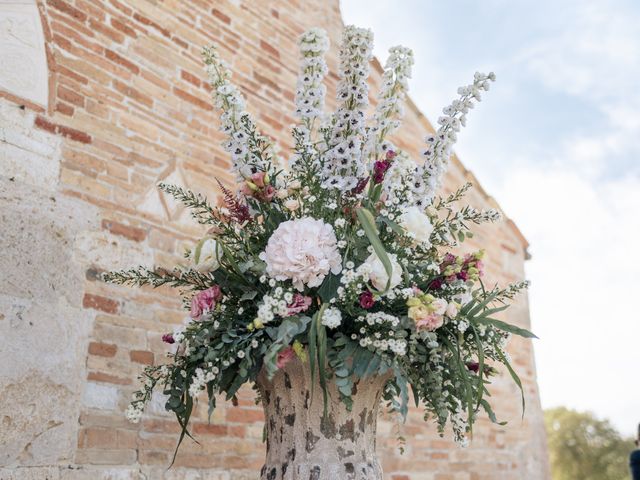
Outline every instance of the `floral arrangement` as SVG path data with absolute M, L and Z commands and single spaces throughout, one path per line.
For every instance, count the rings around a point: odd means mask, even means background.
M 417 164 L 389 140 L 389 135 L 399 127 L 413 61 L 411 49 L 392 47 L 384 69 L 383 82 L 372 118 L 367 119 L 369 65 L 372 58 L 372 31 L 349 26 L 343 32 L 336 111 L 331 115 L 324 114 L 327 34 L 315 28 L 300 37 L 301 64 L 295 99 L 299 124 L 293 128 L 294 150 L 286 169 L 267 138 L 259 133 L 239 91 L 230 81 L 230 73 L 214 47 L 205 47 L 203 55 L 215 105 L 221 112 L 221 128 L 240 188 L 236 194 L 219 182 L 225 205 L 211 206 L 203 195 L 162 183 L 158 187 L 189 207 L 195 220 L 209 228 L 207 235 L 186 253 L 186 265 L 171 270 L 139 268 L 105 274 L 105 281 L 122 284 L 178 287 L 190 313 L 185 326 L 163 336 L 165 343 L 174 345 L 168 364 L 146 367 L 127 413 L 130 420 L 138 421 L 157 384 L 162 386 L 167 409 L 175 414 L 185 437 L 195 402 L 206 399 L 211 414 L 221 393 L 233 401 L 240 386 L 254 383 L 263 369 L 270 377 L 296 356 L 306 363 L 326 395 L 328 381 L 337 384 L 340 400 L 349 408 L 354 387 L 364 376 L 388 374 L 383 396 L 390 410 L 403 417 L 407 413 L 410 392 L 443 434 L 448 422 L 457 441 L 464 444 L 481 409 L 497 422 L 486 396 L 494 362 L 504 365 L 522 389 L 505 349 L 511 333 L 532 338 L 532 333 L 494 318 L 527 283 L 490 288 L 483 285 L 483 251 L 460 256 L 449 250 L 472 236 L 471 225 L 500 220 L 498 211 L 455 206 L 471 186 L 467 184 L 445 198 L 437 195 L 458 132 L 466 122 L 467 115 L 496 76 L 476 73 L 472 84 L 458 89 L 459 97 L 444 109 L 437 132 L 426 137 L 423 162 Z

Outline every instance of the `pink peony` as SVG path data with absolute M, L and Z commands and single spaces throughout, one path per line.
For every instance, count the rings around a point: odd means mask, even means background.
M 205 290 L 199 292 L 191 299 L 191 317 L 194 319 L 198 319 L 201 315 L 211 311 L 222 297 L 222 293 L 220 287 L 216 285 Z
M 289 315 L 294 315 L 294 314 L 306 311 L 310 307 L 312 302 L 312 298 L 308 296 L 303 295 L 299 293 L 296 293 L 293 298 L 293 302 L 287 305 Z
M 296 355 L 294 349 L 290 346 L 284 348 L 279 352 L 277 356 L 276 365 L 279 369 L 283 369 L 289 361 L 291 361 Z
M 336 274 L 340 273 L 342 266 L 342 259 L 337 246 L 337 240 L 332 226 L 316 219 L 305 217 L 299 219 L 282 222 L 274 232 L 268 241 L 267 247 L 260 257 L 266 264 L 266 273 L 272 278 L 281 281 L 290 279 L 297 290 L 302 291 L 305 286 L 312 287 L 319 287 L 330 272 Z
M 251 179 L 252 183 L 256 185 L 257 187 L 261 188 L 265 186 L 265 181 L 264 181 L 266 173 L 264 172 L 257 172 L 251 175 Z
M 375 301 L 373 295 L 370 291 L 365 291 L 360 295 L 359 300 L 360 306 L 365 309 L 370 309 L 375 303 Z
M 442 326 L 444 322 L 444 316 L 433 313 L 416 321 L 416 328 L 418 331 L 423 330 L 430 331 L 434 331 Z

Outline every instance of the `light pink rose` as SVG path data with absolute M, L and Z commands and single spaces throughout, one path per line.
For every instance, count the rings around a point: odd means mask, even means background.
M 277 356 L 276 365 L 279 369 L 283 369 L 289 361 L 291 361 L 296 355 L 294 349 L 290 346 L 281 349 Z
M 308 296 L 303 295 L 299 293 L 295 293 L 293 299 L 291 303 L 287 305 L 288 311 L 289 316 L 302 312 L 306 311 L 310 307 L 312 302 L 312 298 Z
M 219 286 L 216 285 L 205 290 L 198 292 L 191 301 L 191 317 L 194 319 L 199 319 L 201 315 L 211 311 L 222 297 L 222 293 Z
M 434 331 L 442 326 L 444 322 L 443 316 L 433 313 L 417 321 L 416 322 L 416 328 L 418 331 L 423 330 L 430 331 Z

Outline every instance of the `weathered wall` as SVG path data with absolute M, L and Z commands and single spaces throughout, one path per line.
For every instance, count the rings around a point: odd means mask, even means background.
M 214 177 L 228 180 L 229 162 L 219 146 L 221 139 L 200 62 L 200 46 L 217 41 L 263 130 L 288 148 L 296 69 L 296 37 L 311 25 L 328 29 L 333 42 L 329 65 L 334 73 L 337 67 L 336 48 L 342 24 L 337 1 L 89 0 L 0 1 L 0 350 L 0 479 L 254 479 L 263 460 L 262 413 L 246 390 L 238 407 L 222 406 L 209 426 L 200 413 L 193 429 L 202 446 L 186 442 L 173 469 L 166 471 L 176 440 L 176 427 L 158 398 L 140 425 L 129 425 L 122 415 L 143 365 L 164 359 L 160 335 L 184 319 L 178 300 L 166 291 L 134 290 L 106 285 L 98 279 L 101 271 L 140 264 L 173 265 L 180 257 L 182 244 L 200 233 L 182 209 L 154 189 L 159 179 L 182 184 L 200 192 L 214 192 Z M 518 392 L 505 374 L 495 380 L 496 409 L 511 425 L 500 428 L 482 420 L 470 449 L 460 450 L 422 423 L 420 410 L 412 411 L 403 432 L 407 439 L 405 456 L 398 455 L 392 423 L 381 422 L 378 446 L 388 478 L 396 480 L 548 479 L 546 448 L 530 341 L 514 341 L 511 350 L 525 383 L 528 408 L 524 422 L 520 420 Z M 502 283 L 523 278 L 526 243 L 514 225 L 507 221 L 500 226 L 479 229 L 475 243 L 488 246 L 490 277 Z M 429 123 L 411 106 L 398 145 L 417 153 Z M 509 312 L 509 321 L 527 326 L 529 322 L 526 297 Z M 456 159 L 447 184 L 456 185 L 472 177 Z M 477 207 L 495 206 L 495 202 L 478 188 L 470 197 Z M 330 92 L 335 91 L 336 75 L 329 77 Z M 380 75 L 375 72 L 371 83 L 379 85 Z

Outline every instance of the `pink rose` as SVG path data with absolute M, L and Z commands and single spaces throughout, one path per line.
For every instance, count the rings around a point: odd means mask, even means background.
M 416 322 L 416 328 L 418 331 L 423 330 L 430 331 L 434 331 L 442 326 L 444 322 L 443 316 L 433 313 L 417 321 Z
M 293 302 L 287 305 L 288 311 L 289 316 L 302 312 L 306 311 L 310 307 L 312 302 L 312 298 L 308 296 L 303 295 L 299 293 L 295 293 L 293 297 Z
M 296 356 L 294 349 L 290 346 L 284 348 L 279 352 L 277 356 L 276 365 L 279 369 L 283 369 L 289 361 L 290 361 Z
M 199 292 L 191 299 L 191 317 L 194 319 L 198 319 L 201 315 L 211 311 L 222 297 L 222 293 L 219 286 L 216 285 L 205 290 Z

